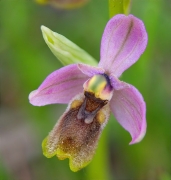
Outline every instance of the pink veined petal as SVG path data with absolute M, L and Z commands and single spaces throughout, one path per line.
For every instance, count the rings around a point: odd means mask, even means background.
M 119 14 L 119 15 L 114 16 L 107 24 L 104 31 L 101 42 L 101 53 L 100 51 L 101 58 L 98 66 L 104 68 L 107 73 L 112 73 L 117 77 L 118 77 L 128 68 L 138 60 L 140 56 L 144 51 L 146 47 L 148 39 L 147 35 L 146 30 L 142 21 L 132 15 L 127 16 Z
M 83 73 L 90 77 L 97 74 L 104 74 L 104 72 L 105 72 L 103 68 L 91 66 L 86 64 L 78 64 L 78 67 L 82 72 Z
M 88 77 L 80 71 L 77 65 L 78 64 L 71 64 L 53 72 L 45 79 L 38 89 L 30 93 L 29 97 L 30 103 L 36 106 L 41 106 L 49 104 L 60 103 L 65 104 L 69 102 L 74 96 L 83 91 L 83 86 L 84 82 L 88 79 Z
M 137 142 L 141 141 L 144 136 L 146 132 L 146 106 L 142 96 L 140 93 L 134 86 L 130 85 L 130 86 L 131 87 L 116 91 L 117 90 L 115 90 L 112 98 L 110 103 L 111 109 L 116 119 L 121 125 L 124 129 L 125 129 L 131 134 L 132 140 L 130 143 L 131 144 L 137 143 Z

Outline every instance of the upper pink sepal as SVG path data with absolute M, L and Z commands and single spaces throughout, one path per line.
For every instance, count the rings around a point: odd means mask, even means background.
M 30 93 L 29 97 L 30 103 L 36 106 L 41 106 L 49 104 L 53 104 L 58 103 L 67 104 L 74 96 L 83 91 L 83 85 L 86 80 L 87 80 L 88 76 L 82 73 L 78 67 L 77 64 L 71 64 L 53 72 L 45 79 L 38 89 Z
M 118 77 L 128 68 L 138 60 L 140 56 L 144 51 L 146 47 L 148 38 L 147 35 L 146 30 L 142 21 L 132 15 L 124 16 L 126 15 L 120 14 L 115 16 L 114 16 L 107 24 L 104 31 L 101 42 L 101 49 L 100 53 L 101 57 L 100 59 L 99 66 L 100 67 L 104 68 L 107 73 L 112 73 L 117 77 Z
M 139 142 L 144 136 L 146 132 L 146 106 L 143 98 L 139 91 L 133 86 L 131 85 L 129 85 L 129 87 L 117 91 L 115 90 L 113 94 L 113 96 L 110 103 L 111 110 L 113 113 L 116 119 L 121 125 L 124 129 L 125 129 L 130 133 L 132 137 L 132 141 L 129 143 L 132 144 Z
M 78 64 L 78 68 L 82 71 L 82 73 L 86 74 L 88 77 L 92 77 L 93 75 L 100 74 L 104 74 L 104 72 L 105 72 L 103 68 L 92 66 L 85 64 L 80 64 L 82 63 Z

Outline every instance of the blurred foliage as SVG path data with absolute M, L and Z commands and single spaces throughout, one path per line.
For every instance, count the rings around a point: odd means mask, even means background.
M 71 9 L 78 8 L 86 4 L 89 0 L 35 0 L 36 2 L 42 5 L 50 4 L 52 6 L 57 8 L 66 9 Z
M 142 1 L 132 0 L 132 4 L 131 13 L 143 20 L 147 29 L 149 40 L 147 49 L 138 62 L 134 65 L 121 76 L 123 80 L 136 86 L 143 95 L 147 105 L 147 134 L 140 144 L 128 145 L 131 139 L 129 135 L 116 121 L 112 115 L 103 133 L 95 156 L 92 162 L 85 168 L 77 173 L 71 172 L 68 165 L 68 160 L 61 161 L 56 158 L 48 159 L 42 155 L 41 143 L 65 109 L 66 105 L 51 105 L 43 107 L 35 107 L 29 104 L 28 99 L 28 94 L 33 90 L 37 88 L 48 74 L 62 66 L 49 49 L 44 41 L 39 26 L 44 25 L 57 32 L 65 36 L 92 55 L 95 59 L 99 59 L 99 52 L 101 36 L 105 26 L 109 18 L 108 13 L 108 2 L 103 0 L 92 0 L 85 6 L 79 9 L 66 11 L 47 6 L 40 6 L 33 1 L 23 0 L 0 0 L 0 91 L 1 95 L 0 104 L 0 180 L 79 180 L 145 180 L 171 180 L 171 59 L 171 10 L 171 2 L 167 0 L 144 0 Z

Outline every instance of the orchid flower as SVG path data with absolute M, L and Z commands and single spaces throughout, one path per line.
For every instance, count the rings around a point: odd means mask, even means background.
M 44 155 L 49 158 L 55 155 L 60 159 L 69 158 L 71 171 L 77 171 L 87 165 L 91 160 L 95 152 L 99 138 L 103 129 L 107 123 L 111 111 L 121 126 L 130 133 L 132 140 L 130 144 L 138 143 L 144 136 L 146 132 L 146 106 L 143 98 L 141 94 L 134 86 L 122 81 L 118 79 L 124 71 L 137 61 L 146 48 L 148 37 L 143 22 L 132 15 L 127 16 L 119 14 L 110 19 L 106 26 L 101 40 L 100 57 L 100 61 L 97 67 L 81 63 L 70 64 L 50 74 L 44 81 L 37 90 L 30 93 L 29 97 L 30 103 L 36 106 L 41 106 L 49 104 L 62 103 L 67 103 L 68 106 L 65 112 L 59 119 L 53 129 L 45 139 L 42 144 Z M 46 27 L 42 27 L 43 31 L 47 31 Z M 54 46 L 55 39 L 53 43 Z

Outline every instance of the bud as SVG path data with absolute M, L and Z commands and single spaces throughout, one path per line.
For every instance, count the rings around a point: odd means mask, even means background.
M 43 5 L 48 3 L 48 0 L 35 0 L 36 2 Z
M 93 66 L 98 64 L 97 63 L 96 60 L 85 51 L 69 40 L 65 37 L 59 34 L 52 31 L 48 28 L 44 26 L 41 26 L 42 34 L 43 32 L 43 37 L 46 43 L 54 55 L 60 60 L 63 65 L 67 65 L 77 63 L 81 63 L 93 65 Z

